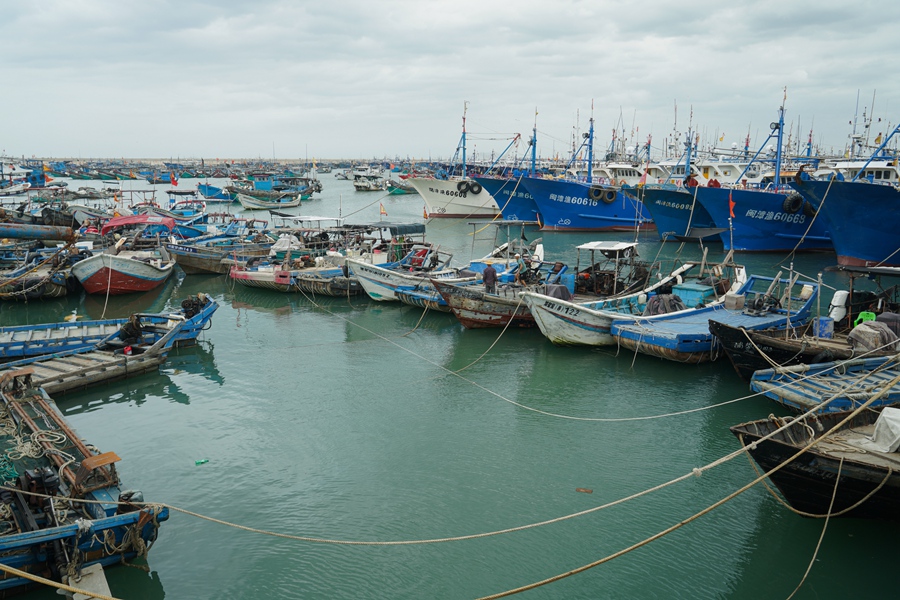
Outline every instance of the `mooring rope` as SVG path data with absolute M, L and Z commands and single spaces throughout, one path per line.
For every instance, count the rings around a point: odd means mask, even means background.
M 800 589 L 807 578 L 815 562 L 826 532 L 834 502 L 837 492 L 844 461 L 843 457 L 841 457 L 836 477 L 834 487 L 829 505 L 828 514 L 825 519 L 821 533 L 815 549 L 806 570 L 797 586 L 786 600 L 791 600 Z
M 743 493 L 774 473 L 779 471 L 837 431 L 887 392 L 891 388 L 888 387 L 849 414 L 840 422 L 831 429 L 818 438 L 813 440 L 789 458 L 766 473 L 704 509 L 670 527 L 628 547 L 598 560 L 561 574 L 530 584 L 495 594 L 479 598 L 478 600 L 491 600 L 516 594 L 549 584 L 582 572 L 615 559 L 665 536 L 694 521 Z M 749 447 L 743 448 L 737 453 L 745 452 L 762 441 L 769 439 L 775 434 L 793 425 L 787 422 L 784 426 L 759 439 Z M 891 381 L 891 387 L 900 381 L 900 374 Z M 798 418 L 804 419 L 812 414 L 817 407 Z

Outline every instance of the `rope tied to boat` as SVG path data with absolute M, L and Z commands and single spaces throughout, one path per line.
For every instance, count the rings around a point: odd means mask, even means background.
M 14 298 L 18 296 L 24 296 L 47 283 L 60 271 L 67 265 L 64 260 L 55 265 L 51 265 L 51 268 L 47 275 L 30 287 L 8 292 L 0 292 L 0 298 Z M 57 258 L 62 252 L 67 250 L 74 246 L 74 241 L 66 244 L 49 257 L 24 273 L 12 278 L 0 280 L 0 289 L 7 287 L 27 277 L 49 262 Z

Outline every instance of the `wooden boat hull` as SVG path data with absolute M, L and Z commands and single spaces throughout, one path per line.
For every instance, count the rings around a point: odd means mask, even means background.
M 223 262 L 223 258 L 233 259 L 237 257 L 239 262 L 257 256 L 266 256 L 269 251 L 269 246 L 255 248 L 250 245 L 242 246 L 233 252 L 228 250 L 216 249 L 177 244 L 168 244 L 166 247 L 176 262 L 186 274 L 203 274 L 207 273 L 226 274 L 230 269 L 231 264 Z
M 773 367 L 771 361 L 782 366 L 802 364 L 813 364 L 854 358 L 856 353 L 844 336 L 839 338 L 829 339 L 808 337 L 810 326 L 805 326 L 795 331 L 796 337 L 785 337 L 785 330 L 777 331 L 762 330 L 758 331 L 735 328 L 715 321 L 710 321 L 710 329 L 742 379 L 749 382 L 755 371 L 767 369 Z M 889 355 L 893 352 L 866 353 L 869 357 Z M 764 353 L 768 360 L 759 353 Z
M 69 270 L 52 275 L 39 273 L 22 278 L 11 284 L 3 285 L 0 281 L 0 299 L 18 301 L 25 301 L 65 297 L 71 292 L 78 289 L 78 283 Z
M 290 271 L 272 269 L 274 270 L 260 271 L 243 269 L 233 265 L 228 275 L 231 279 L 244 286 L 253 288 L 268 289 L 281 292 L 296 292 L 300 290 L 297 287 Z
M 450 307 L 443 300 L 438 292 L 432 289 L 430 292 L 416 289 L 404 289 L 402 286 L 395 291 L 398 299 L 401 303 L 420 308 L 450 313 Z
M 518 292 L 512 291 L 512 297 L 495 294 L 486 294 L 482 284 L 458 286 L 436 280 L 431 282 L 441 294 L 451 311 L 465 328 L 472 329 L 509 326 L 513 327 L 530 328 L 536 326 L 535 319 L 525 303 L 519 300 Z
M 880 465 L 856 460 L 862 453 L 852 449 L 842 452 L 840 447 L 824 450 L 816 446 L 794 459 L 799 449 L 809 443 L 810 431 L 819 437 L 817 423 L 796 422 L 785 431 L 768 440 L 758 441 L 764 436 L 779 428 L 785 421 L 767 419 L 734 426 L 730 428 L 762 470 L 767 472 L 780 465 L 786 465 L 769 477 L 790 505 L 797 510 L 816 515 L 828 514 L 832 496 L 835 495 L 831 512 L 836 513 L 856 505 L 884 483 L 872 496 L 842 517 L 900 520 L 900 470 L 894 458 L 893 464 L 887 459 Z M 844 430 L 859 429 L 874 423 L 878 413 L 864 410 Z M 835 413 L 828 415 L 818 415 L 817 420 L 827 433 L 849 413 Z
M 358 280 L 353 277 L 342 277 L 324 278 L 301 276 L 296 277 L 296 283 L 301 291 L 315 295 L 322 295 L 338 297 L 347 296 L 356 296 L 360 294 L 364 291 Z
M 820 406 L 826 398 L 830 400 L 825 407 L 818 409 L 819 414 L 850 410 L 868 401 L 876 394 L 884 391 L 884 387 L 900 373 L 900 366 L 896 364 L 897 355 L 887 357 L 859 359 L 808 365 L 804 364 L 756 371 L 751 378 L 750 386 L 753 391 L 760 393 L 791 411 L 803 413 Z M 900 403 L 900 390 L 893 388 L 872 403 L 873 408 Z
M 0 540 L 0 552 L 6 565 L 53 580 L 70 567 L 79 569 L 97 564 L 109 566 L 132 559 L 145 552 L 157 538 L 159 524 L 170 516 L 166 507 L 129 508 L 114 504 L 123 492 L 114 464 L 120 458 L 112 452 L 102 453 L 82 441 L 66 422 L 45 390 L 28 386 L 28 372 L 18 372 L 0 384 L 0 401 L 18 431 L 12 434 L 0 434 L 0 440 L 8 447 L 14 447 L 20 434 L 32 438 L 50 432 L 62 440 L 54 449 L 59 453 L 46 452 L 42 458 L 10 459 L 10 464 L 20 475 L 5 483 L 10 490 L 8 508 L 0 518 L 4 534 Z M 45 517 L 45 501 L 22 491 L 38 491 L 61 497 L 66 493 L 68 502 L 60 507 L 59 519 L 63 524 L 55 525 Z M 34 586 L 30 580 L 5 572 L 0 578 L 0 597 L 5 598 Z M 88 478 L 79 478 L 73 462 L 91 474 Z M 45 451 L 51 447 L 41 442 Z
M 114 295 L 149 291 L 161 285 L 171 276 L 174 266 L 174 261 L 157 265 L 122 256 L 102 253 L 76 263 L 71 269 L 88 294 L 107 294 Z

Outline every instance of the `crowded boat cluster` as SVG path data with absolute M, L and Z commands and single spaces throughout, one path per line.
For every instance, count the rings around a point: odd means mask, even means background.
M 751 388 L 799 415 L 736 425 L 732 431 L 797 511 L 896 519 L 900 478 L 891 469 L 900 440 L 894 386 L 900 379 L 900 309 L 896 288 L 880 281 L 898 275 L 898 155 L 889 145 L 899 128 L 880 138 L 868 157 L 849 157 L 783 156 L 784 112 L 780 110 L 760 151 L 699 152 L 689 131 L 682 155 L 662 160 L 625 152 L 593 159 L 593 124 L 567 164 L 539 165 L 532 136 L 530 162 L 496 160 L 491 166 L 466 164 L 464 125 L 461 161 L 445 164 L 407 163 L 290 165 L 215 162 L 215 166 L 166 164 L 156 169 L 107 161 L 85 166 L 58 160 L 4 166 L 0 218 L 0 301 L 29 302 L 83 293 L 101 296 L 148 293 L 176 273 L 220 275 L 237 285 L 283 293 L 401 303 L 454 316 L 467 329 L 535 328 L 555 345 L 618 348 L 682 363 L 704 363 L 725 354 Z M 33 574 L 69 583 L 86 570 L 145 555 L 169 510 L 123 488 L 115 468 L 118 457 L 82 442 L 54 407 L 51 395 L 158 368 L 172 347 L 193 343 L 218 306 L 215 298 L 200 294 L 184 298 L 180 311 L 101 320 L 0 327 L 0 384 L 7 451 L 0 500 L 7 567 L 0 591 L 28 585 Z M 304 204 L 327 185 L 320 175 L 333 172 L 335 178 L 352 180 L 355 191 L 422 197 L 424 218 L 413 222 L 361 222 L 303 214 Z M 822 311 L 823 281 L 797 272 L 751 273 L 736 259 L 742 252 L 820 252 L 850 276 L 878 279 L 878 290 L 837 290 Z M 576 244 L 569 257 L 546 256 L 542 238 L 526 241 L 525 231 L 640 232 L 655 229 L 661 241 L 699 245 L 698 259 L 645 260 L 637 242 L 605 239 Z M 428 240 L 426 223 L 435 218 L 464 219 L 495 232 L 491 251 L 461 265 L 448 250 Z M 152 190 L 125 189 L 111 181 L 138 178 L 171 186 L 167 203 Z M 59 180 L 91 179 L 94 185 L 72 190 Z M 711 244 L 723 246 L 724 260 L 707 259 Z M 215 177 L 226 185 L 184 182 L 191 177 Z M 833 499 L 835 464 L 843 465 L 840 488 Z

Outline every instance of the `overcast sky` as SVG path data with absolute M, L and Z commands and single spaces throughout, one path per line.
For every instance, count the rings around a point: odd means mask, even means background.
M 900 121 L 900 81 L 897 77 L 899 2 L 828 0 L 637 1 L 519 0 L 514 1 L 296 0 L 214 1 L 42 0 L 5 3 L 0 21 L 1 153 L 14 156 L 225 158 L 449 157 L 459 141 L 464 101 L 468 103 L 469 151 L 482 157 L 505 146 L 511 133 L 531 134 L 537 108 L 538 148 L 543 157 L 567 152 L 576 122 L 586 131 L 593 101 L 598 150 L 608 146 L 613 127 L 624 128 L 629 145 L 643 144 L 652 133 L 654 147 L 662 147 L 675 128 L 683 133 L 691 123 L 707 142 L 724 136 L 723 145 L 742 144 L 749 131 L 754 149 L 766 136 L 787 87 L 786 127 L 829 148 L 843 149 L 856 113 L 875 115 L 871 138 Z

